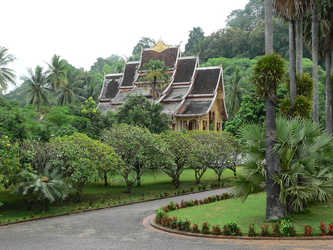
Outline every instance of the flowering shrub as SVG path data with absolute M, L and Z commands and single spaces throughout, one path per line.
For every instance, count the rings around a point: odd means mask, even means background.
M 215 235 L 221 235 L 221 230 L 220 225 L 216 224 L 218 225 L 214 225 L 212 228 L 212 234 Z
M 320 234 L 323 236 L 327 235 L 326 234 L 326 226 L 324 222 L 321 222 L 319 227 L 320 231 Z
M 192 232 L 196 233 L 200 233 L 199 226 L 196 224 L 195 223 L 192 227 Z
M 257 234 L 254 228 L 254 224 L 250 224 L 248 228 L 248 234 L 247 235 L 251 237 L 253 237 L 257 235 Z
M 333 236 L 333 223 L 331 223 L 330 225 L 329 223 L 328 232 L 327 234 Z
M 229 235 L 240 236 L 242 235 L 241 230 L 237 224 L 236 222 L 231 222 L 227 223 L 227 224 L 223 226 L 222 230 L 222 234 L 225 235 Z
M 314 229 L 313 230 L 312 225 L 306 224 L 304 227 L 304 231 L 303 235 L 306 236 L 312 236 Z
M 280 224 L 281 223 L 277 222 L 273 224 L 272 225 L 272 232 L 271 236 L 275 237 L 279 237 L 283 235 L 281 234 L 280 229 Z
M 210 234 L 210 224 L 206 222 L 205 221 L 202 225 L 201 233 L 202 232 L 204 234 Z
M 180 219 L 177 224 L 177 229 L 181 231 L 188 231 L 186 232 L 190 231 L 190 227 L 191 223 L 189 219 L 187 218 L 183 219 Z
M 266 223 L 262 226 L 261 225 L 261 229 L 260 236 L 270 236 L 269 229 L 269 225 L 270 224 Z

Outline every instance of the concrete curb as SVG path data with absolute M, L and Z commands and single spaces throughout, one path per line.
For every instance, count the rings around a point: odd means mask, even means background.
M 212 238 L 217 239 L 246 240 L 333 240 L 333 236 L 319 236 L 301 237 L 303 236 L 297 237 L 263 237 L 259 236 L 255 237 L 243 236 L 225 236 L 221 235 L 203 234 L 196 233 L 190 232 L 186 232 L 168 228 L 162 226 L 154 222 L 155 214 L 154 214 L 147 217 L 146 220 L 149 220 L 150 225 L 154 228 L 160 231 L 163 231 L 169 233 L 176 234 L 184 236 L 195 237 Z

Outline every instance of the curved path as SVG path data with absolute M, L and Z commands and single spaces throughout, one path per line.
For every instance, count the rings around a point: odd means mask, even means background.
M 308 240 L 304 241 L 298 240 L 243 240 L 211 239 L 200 237 L 191 237 L 162 232 L 155 229 L 148 225 L 144 225 L 143 221 L 148 216 L 153 214 L 156 208 L 167 204 L 170 199 L 174 200 L 178 202 L 182 200 L 201 199 L 214 194 L 220 194 L 227 191 L 227 189 L 216 190 L 170 198 L 128 205 L 94 211 L 51 218 L 43 220 L 33 221 L 0 227 L 0 249 L 26 249 L 120 249 L 156 249 L 160 250 L 167 249 L 229 249 L 227 250 L 239 249 L 333 249 L 333 241 L 327 240 Z

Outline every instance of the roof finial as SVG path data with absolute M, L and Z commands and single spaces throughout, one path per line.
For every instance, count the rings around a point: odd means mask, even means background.
M 159 41 L 155 46 L 151 47 L 151 49 L 157 51 L 157 52 L 161 52 L 169 48 L 170 47 L 169 45 L 165 45 L 162 41 L 163 40 L 159 40 Z

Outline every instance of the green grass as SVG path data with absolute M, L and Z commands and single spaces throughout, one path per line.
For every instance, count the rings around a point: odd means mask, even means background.
M 95 183 L 85 188 L 82 202 L 78 203 L 74 194 L 70 194 L 69 198 L 64 203 L 52 203 L 48 211 L 42 211 L 39 204 L 35 204 L 31 210 L 27 210 L 28 204 L 24 198 L 12 194 L 12 190 L 0 190 L 0 201 L 4 204 L 0 209 L 0 224 L 24 220 L 68 213 L 75 211 L 106 207 L 143 200 L 146 200 L 163 196 L 166 194 L 170 195 L 179 194 L 191 190 L 198 191 L 198 186 L 195 182 L 193 170 L 185 170 L 181 176 L 181 184 L 180 188 L 176 189 L 167 175 L 161 172 L 147 173 L 142 176 L 142 186 L 133 188 L 131 196 L 127 191 L 126 185 L 121 176 L 113 176 L 109 181 L 110 186 L 104 186 L 102 182 Z M 201 181 L 201 185 L 206 185 L 207 189 L 210 188 L 210 184 L 216 180 L 216 175 L 212 170 L 208 170 L 204 175 Z M 224 185 L 228 185 L 229 180 L 233 179 L 233 172 L 227 169 L 222 176 Z
M 243 203 L 238 199 L 229 199 L 217 202 L 172 211 L 167 214 L 170 216 L 176 216 L 179 218 L 189 218 L 192 224 L 197 223 L 200 227 L 205 221 L 213 225 L 220 224 L 221 226 L 234 221 L 239 225 L 245 235 L 250 224 L 254 224 L 256 232 L 259 233 L 261 227 L 265 222 L 265 216 L 266 198 L 265 193 L 257 195 L 252 195 Z M 294 225 L 298 235 L 302 234 L 304 231 L 304 224 L 311 224 L 315 230 L 313 234 L 320 235 L 319 226 L 321 222 L 325 222 L 328 227 L 328 224 L 333 222 L 333 208 L 324 204 L 316 205 L 311 203 L 304 212 L 290 215 L 288 218 Z

